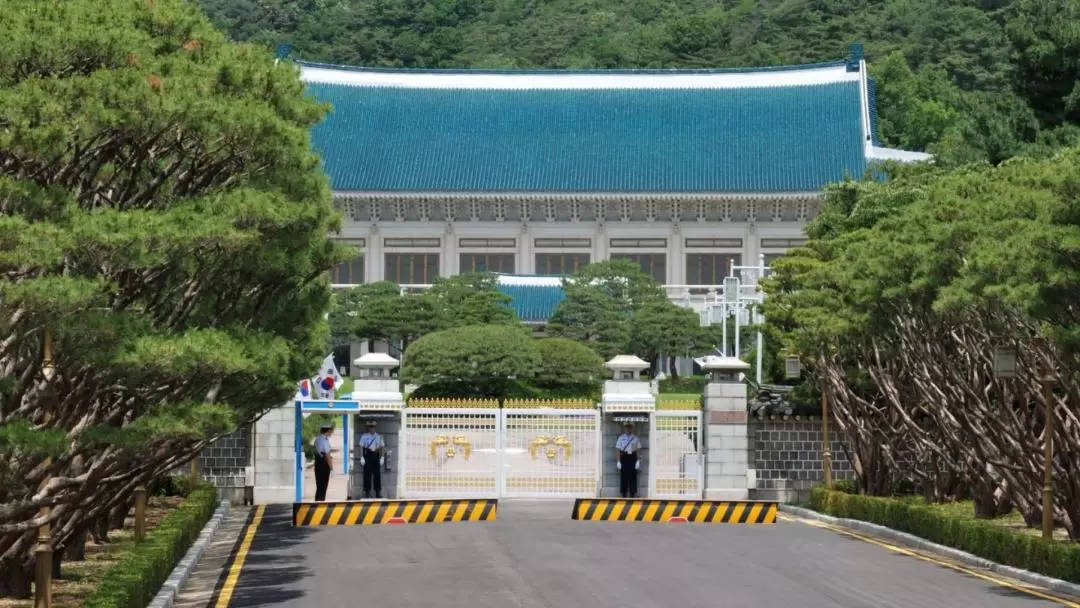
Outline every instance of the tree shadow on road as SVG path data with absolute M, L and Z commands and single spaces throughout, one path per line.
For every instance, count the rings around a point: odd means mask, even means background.
M 283 604 L 303 605 L 301 599 L 306 593 L 300 581 L 313 575 L 307 564 L 307 546 L 310 542 L 309 537 L 317 531 L 313 528 L 293 527 L 291 519 L 291 505 L 269 505 L 248 552 L 240 575 L 229 603 L 229 608 L 250 608 Z

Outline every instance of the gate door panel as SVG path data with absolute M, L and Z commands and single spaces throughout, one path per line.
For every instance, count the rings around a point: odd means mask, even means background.
M 703 462 L 700 411 L 655 411 L 650 443 L 651 477 L 653 486 L 650 496 L 668 498 L 701 499 L 703 490 Z
M 403 446 L 401 456 L 403 470 L 402 495 L 407 498 L 424 497 L 497 497 L 499 464 L 499 410 L 483 408 L 407 408 L 404 414 Z
M 504 409 L 502 434 L 503 458 L 503 497 L 594 497 L 598 491 L 599 432 L 599 412 L 595 409 L 534 408 L 530 409 Z

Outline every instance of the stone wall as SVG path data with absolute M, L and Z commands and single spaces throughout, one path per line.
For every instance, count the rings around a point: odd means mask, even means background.
M 252 484 L 248 478 L 251 465 L 250 434 L 248 427 L 244 427 L 229 435 L 220 438 L 205 448 L 200 455 L 198 465 L 201 478 L 215 485 L 219 490 L 221 496 L 236 504 L 243 503 L 245 487 Z
M 773 420 L 752 418 L 747 430 L 750 437 L 751 460 L 756 480 L 755 498 L 788 502 L 809 500 L 809 489 L 823 481 L 821 418 L 809 420 Z M 830 427 L 833 480 L 853 479 L 853 471 L 842 442 L 834 427 Z

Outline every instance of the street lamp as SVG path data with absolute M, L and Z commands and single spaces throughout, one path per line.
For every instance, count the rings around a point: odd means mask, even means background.
M 790 380 L 793 379 L 799 379 L 802 374 L 802 366 L 800 358 L 796 355 L 789 355 L 785 360 L 785 378 Z
M 1044 455 L 1044 470 L 1042 494 L 1042 537 L 1050 541 L 1053 537 L 1053 436 L 1056 423 L 1056 414 L 1054 404 L 1055 397 L 1053 392 L 1055 380 L 1051 368 L 1048 364 L 1041 377 L 1045 414 L 1043 447 Z M 995 347 L 993 357 L 993 371 L 995 379 L 1012 379 L 1018 376 L 1017 351 L 1014 346 L 1005 344 Z M 1049 348 L 1049 343 L 1044 339 L 1036 339 L 1039 345 Z
M 993 359 L 993 369 L 995 378 L 1000 379 L 1011 379 L 1017 377 L 1017 352 L 1015 347 L 1010 345 L 1000 345 L 994 348 Z
M 826 488 L 831 488 L 832 484 L 831 442 L 829 432 L 829 418 L 828 401 L 824 377 L 822 377 L 820 383 L 822 415 L 822 424 L 821 428 L 822 438 L 822 460 L 823 480 Z M 799 379 L 802 375 L 802 363 L 799 355 L 788 355 L 785 360 L 785 378 L 790 379 Z
M 35 550 L 35 571 L 34 608 L 52 608 L 52 577 L 53 551 L 51 543 L 51 525 L 47 522 L 52 512 L 48 506 L 43 506 L 38 513 L 46 520 L 38 529 Z M 55 374 L 52 351 L 52 335 L 47 327 L 44 331 L 42 362 L 42 375 L 45 382 L 42 409 L 42 423 L 45 428 L 51 423 L 55 401 L 55 389 L 53 385 Z M 43 463 L 46 472 L 51 465 L 51 458 L 46 458 Z M 42 481 L 42 487 L 48 483 L 48 477 Z

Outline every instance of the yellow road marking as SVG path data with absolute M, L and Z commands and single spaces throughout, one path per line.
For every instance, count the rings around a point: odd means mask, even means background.
M 217 600 L 214 608 L 227 608 L 231 600 L 235 588 L 258 527 L 262 521 L 266 506 L 260 504 L 256 509 L 253 519 L 247 528 Z
M 1051 595 L 1041 588 L 1013 581 L 984 573 L 953 563 L 932 557 L 918 552 L 850 531 L 840 527 L 825 523 L 786 515 L 778 515 L 778 519 L 804 524 L 825 529 L 867 542 L 895 552 L 941 566 L 1008 588 L 1042 599 L 1059 603 L 1069 608 L 1080 608 L 1080 603 L 1057 596 Z

